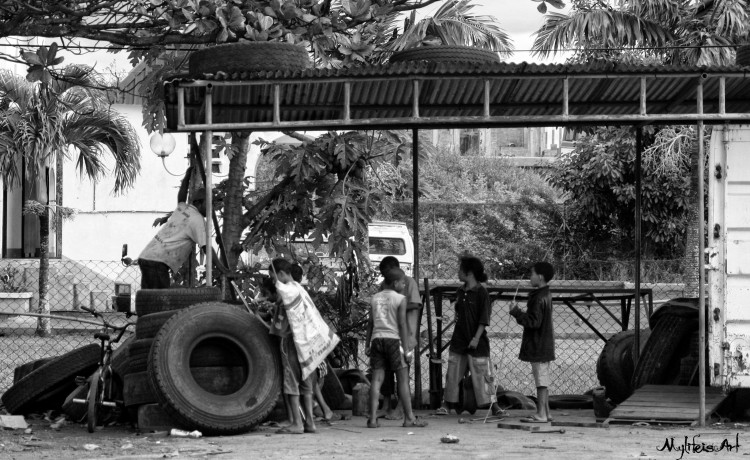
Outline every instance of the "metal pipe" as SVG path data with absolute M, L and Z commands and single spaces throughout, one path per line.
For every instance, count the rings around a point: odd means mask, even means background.
M 419 80 L 413 80 L 413 87 L 412 110 L 412 118 L 420 118 L 419 109 Z
M 280 85 L 276 83 L 273 87 L 273 123 L 278 126 L 281 122 L 280 118 Z
M 205 202 L 206 216 L 211 216 L 213 212 L 212 208 L 213 206 L 212 200 L 213 196 L 212 189 L 212 151 L 211 147 L 212 143 L 213 131 L 209 129 L 204 132 L 205 164 L 206 177 L 205 180 L 205 189 L 206 197 Z M 206 287 L 212 287 L 212 233 L 213 223 L 210 217 L 206 219 L 206 270 L 205 274 L 206 278 Z M 205 102 L 205 114 L 207 127 L 213 125 L 212 114 L 212 87 L 208 86 L 206 91 Z
M 641 76 L 640 81 L 640 115 L 647 115 L 647 91 L 646 78 Z
M 419 266 L 420 251 L 419 240 L 419 183 L 419 130 L 415 127 L 412 131 L 413 142 L 412 146 L 413 164 L 413 222 L 414 246 L 415 256 L 413 270 L 413 278 L 418 280 L 420 275 Z
M 566 76 L 563 80 L 563 117 L 568 117 L 569 113 L 569 81 Z
M 345 82 L 344 87 L 344 121 L 347 122 L 351 120 L 351 82 Z
M 633 348 L 634 362 L 637 362 L 640 351 L 639 343 L 640 345 L 641 298 L 640 294 L 641 286 L 641 198 L 642 187 L 641 180 L 641 160 L 643 148 L 643 131 L 641 126 L 636 127 L 636 147 L 635 170 L 635 240 L 635 292 L 634 296 L 635 306 L 634 337 L 635 346 Z
M 703 123 L 699 121 L 697 125 L 698 133 L 698 234 L 699 238 L 698 249 L 699 291 L 698 295 L 699 303 L 699 412 L 700 426 L 705 426 L 706 422 L 706 390 L 705 386 L 706 364 L 706 358 L 705 354 L 706 348 L 706 324 L 705 285 L 704 254 L 705 250 L 704 237 L 705 228 L 704 217 L 704 158 L 705 154 L 704 149 Z
M 586 115 L 569 115 L 565 117 L 561 115 L 493 116 L 486 118 L 482 116 L 446 117 L 420 117 L 417 121 L 412 117 L 395 117 L 372 119 L 358 119 L 348 122 L 340 119 L 328 120 L 285 121 L 277 124 L 273 122 L 260 122 L 201 124 L 190 124 L 180 128 L 179 132 L 212 130 L 221 131 L 247 130 L 260 131 L 277 131 L 281 129 L 298 129 L 302 128 L 319 129 L 335 129 L 340 127 L 370 129 L 374 127 L 398 125 L 403 129 L 417 127 L 421 128 L 469 126 L 478 127 L 525 126 L 570 126 L 580 124 L 628 124 L 657 123 L 666 124 L 671 123 L 682 124 L 700 121 L 713 124 L 750 122 L 750 113 L 703 113 L 699 114 L 629 114 L 607 115 L 598 114 Z
M 722 76 L 719 79 L 719 114 L 724 114 L 726 111 L 726 78 Z
M 699 79 L 697 87 L 696 96 L 696 114 L 703 114 L 704 110 L 703 103 L 703 79 Z M 695 120 L 699 121 L 700 119 Z
M 177 123 L 178 127 L 185 127 L 185 100 L 184 95 L 185 91 L 184 87 L 177 87 L 178 110 L 177 115 L 178 119 Z
M 489 119 L 490 115 L 490 88 L 491 88 L 489 80 L 485 80 L 484 83 L 484 117 Z

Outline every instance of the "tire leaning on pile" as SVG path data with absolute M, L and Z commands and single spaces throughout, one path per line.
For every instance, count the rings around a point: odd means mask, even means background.
M 148 375 L 160 404 L 171 417 L 182 426 L 193 427 L 208 435 L 225 435 L 247 432 L 259 424 L 275 406 L 281 387 L 281 370 L 279 350 L 274 344 L 262 322 L 241 307 L 218 302 L 192 306 L 180 311 L 168 319 L 154 339 L 148 360 Z M 216 367 L 216 378 L 212 380 L 207 375 L 197 372 L 206 368 L 191 369 L 192 356 L 205 346 L 209 349 L 229 350 L 228 354 L 241 356 L 241 366 Z
M 161 312 L 183 309 L 195 304 L 203 302 L 218 301 L 221 299 L 221 292 L 219 288 L 213 287 L 207 288 L 184 288 L 162 289 L 141 289 L 136 291 L 135 304 L 136 313 L 139 317 Z

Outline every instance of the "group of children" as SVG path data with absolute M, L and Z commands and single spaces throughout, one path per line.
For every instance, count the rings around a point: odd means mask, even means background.
M 377 413 L 382 389 L 386 410 L 390 410 L 391 396 L 395 389 L 390 380 L 395 373 L 397 394 L 403 411 L 403 427 L 425 427 L 428 423 L 415 416 L 412 409 L 409 382 L 409 365 L 418 342 L 416 332 L 421 305 L 417 283 L 400 269 L 397 258 L 385 257 L 379 267 L 384 280 L 380 291 L 372 297 L 365 347 L 372 372 L 368 428 L 379 428 Z M 478 408 L 491 409 L 494 416 L 501 416 L 505 413 L 494 401 L 495 386 L 490 357 L 490 345 L 486 329 L 490 324 L 491 304 L 489 293 L 483 284 L 487 279 L 482 262 L 478 258 L 467 256 L 460 259 L 458 275 L 462 284 L 457 291 L 455 325 L 450 344 L 447 370 L 442 404 L 436 414 L 449 414 L 451 409 L 458 413 L 460 383 L 467 371 L 471 372 L 471 380 Z M 513 305 L 509 312 L 523 328 L 519 359 L 530 363 L 537 390 L 537 412 L 531 417 L 521 418 L 522 423 L 545 423 L 550 420 L 548 389 L 550 383 L 549 366 L 555 358 L 554 335 L 552 320 L 552 300 L 548 283 L 554 276 L 554 268 L 548 262 L 537 262 L 530 270 L 530 283 L 535 289 L 529 293 L 526 310 Z M 313 393 L 317 396 L 326 418 L 334 413 L 325 405 L 315 373 L 306 379 L 301 379 L 301 369 L 283 306 L 278 302 L 272 317 L 271 333 L 279 336 L 283 368 L 283 386 L 290 423 L 280 433 L 312 433 L 316 431 L 313 415 Z M 284 259 L 275 259 L 268 271 L 274 282 L 297 283 L 301 280 L 301 271 Z M 294 408 L 300 408 L 300 393 L 302 397 L 302 414 Z

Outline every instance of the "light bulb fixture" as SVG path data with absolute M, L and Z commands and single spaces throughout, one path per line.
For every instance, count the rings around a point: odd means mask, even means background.
M 170 155 L 174 150 L 176 146 L 176 142 L 174 136 L 169 133 L 164 134 L 160 133 L 154 133 L 150 139 L 150 148 L 157 156 L 163 159 Z

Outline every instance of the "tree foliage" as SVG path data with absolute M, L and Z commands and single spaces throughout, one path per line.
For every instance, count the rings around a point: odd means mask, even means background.
M 656 60 L 665 64 L 680 64 L 717 65 L 734 63 L 734 45 L 747 43 L 750 21 L 750 3 L 746 0 L 712 0 L 706 1 L 668 0 L 604 1 L 598 0 L 572 0 L 572 8 L 569 14 L 552 12 L 545 17 L 545 23 L 539 28 L 533 47 L 537 56 L 546 57 L 565 51 L 573 50 L 575 54 L 574 60 L 580 62 L 595 60 L 638 62 L 643 58 Z
M 573 152 L 563 155 L 549 176 L 550 182 L 566 193 L 566 220 L 569 231 L 560 242 L 561 249 L 573 247 L 580 256 L 590 255 L 597 252 L 628 253 L 633 250 L 635 213 L 635 137 L 629 127 L 605 127 L 584 135 L 579 139 Z M 666 163 L 661 156 L 663 150 L 657 146 L 645 150 L 642 165 L 642 232 L 645 257 L 671 258 L 682 256 L 684 249 L 689 206 L 690 176 L 689 156 L 685 155 Z M 684 146 L 694 144 L 695 133 L 686 127 L 679 140 Z M 653 143 L 654 129 L 647 129 L 648 142 Z

